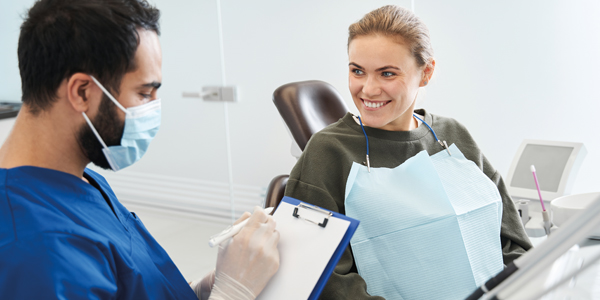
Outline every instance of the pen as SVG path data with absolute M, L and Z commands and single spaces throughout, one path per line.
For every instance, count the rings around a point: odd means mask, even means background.
M 235 225 L 231 226 L 230 226 L 224 230 L 220 233 L 211 237 L 209 241 L 209 245 L 210 247 L 214 247 L 220 244 L 224 241 L 232 237 L 238 233 L 248 222 L 249 218 Z M 274 209 L 274 207 L 271 207 L 264 209 L 265 214 L 270 214 Z

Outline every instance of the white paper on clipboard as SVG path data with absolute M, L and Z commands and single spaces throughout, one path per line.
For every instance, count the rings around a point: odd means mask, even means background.
M 261 300 L 278 300 L 282 299 L 293 300 L 297 299 L 307 300 L 332 256 L 348 229 L 351 222 L 331 216 L 325 228 L 302 219 L 306 218 L 321 224 L 325 215 L 319 212 L 308 209 L 300 208 L 298 213 L 302 218 L 296 218 L 292 215 L 296 206 L 282 201 L 273 216 L 276 223 L 276 228 L 280 234 L 280 240 L 278 246 L 280 257 L 280 268 L 257 298 Z

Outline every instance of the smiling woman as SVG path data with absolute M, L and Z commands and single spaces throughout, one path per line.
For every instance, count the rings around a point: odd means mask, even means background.
M 422 109 L 415 110 L 415 102 L 419 89 L 427 85 L 436 66 L 426 26 L 409 10 L 395 6 L 385 6 L 369 13 L 349 28 L 348 50 L 349 62 L 349 89 L 360 116 L 347 115 L 312 137 L 290 175 L 285 194 L 358 219 L 362 222 L 324 289 L 321 299 L 464 299 L 477 287 L 531 247 L 501 177 L 484 156 L 467 130 L 454 119 L 434 115 Z
M 396 41 L 379 33 L 356 37 L 349 45 L 349 55 L 350 63 L 349 86 L 355 105 L 359 110 L 365 124 L 371 127 L 395 131 L 411 130 L 417 127 L 417 122 L 412 115 L 419 86 L 424 86 L 431 76 L 436 62 L 432 59 L 423 67 L 418 66 L 410 51 L 409 47 L 401 38 Z
M 417 123 L 412 114 L 419 87 L 426 86 L 434 71 L 435 62 L 427 28 L 413 13 L 408 10 L 392 6 L 385 6 L 368 14 L 360 21 L 351 25 L 349 29 L 348 47 L 350 76 L 349 77 L 349 87 L 355 104 L 359 110 L 364 122 L 371 127 L 396 131 L 404 131 L 416 128 Z

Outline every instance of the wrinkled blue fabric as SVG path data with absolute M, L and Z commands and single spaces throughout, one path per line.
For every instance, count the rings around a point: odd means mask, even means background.
M 444 150 L 430 157 L 425 150 L 395 168 L 372 168 L 369 173 L 366 166 L 354 163 L 350 172 L 346 187 L 345 209 L 348 216 L 362 221 L 350 243 L 358 271 L 366 282 L 368 294 L 394 299 L 464 299 L 478 286 L 503 269 L 500 235 L 502 212 L 502 201 L 496 186 L 474 163 L 466 159 L 456 146 L 452 144 L 450 148 L 451 156 Z
M 49 169 L 25 166 L 9 169 L 0 169 L 0 299 L 182 299 L 197 300 L 195 294 L 168 255 L 146 229 L 140 219 L 120 204 L 107 182 L 98 174 L 86 168 L 85 175 L 90 182 L 96 182 L 100 190 L 73 175 Z M 114 208 L 114 214 L 102 194 L 106 195 Z

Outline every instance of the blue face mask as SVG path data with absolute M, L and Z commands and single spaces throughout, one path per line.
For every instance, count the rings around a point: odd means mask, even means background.
M 150 143 L 155 136 L 160 126 L 161 118 L 161 100 L 157 99 L 145 104 L 125 109 L 92 75 L 93 80 L 110 99 L 126 114 L 125 124 L 123 134 L 120 145 L 108 147 L 104 142 L 90 120 L 84 112 L 82 113 L 86 121 L 103 147 L 103 152 L 112 170 L 117 171 L 133 164 L 139 160 L 146 152 Z

